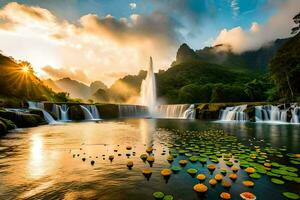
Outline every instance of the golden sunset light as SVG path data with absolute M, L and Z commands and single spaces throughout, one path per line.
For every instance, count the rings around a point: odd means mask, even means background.
M 1 0 L 0 5 L 0 199 L 107 200 L 217 200 L 243 199 L 250 200 L 279 200 L 300 199 L 300 36 L 300 0 L 115 0 Z

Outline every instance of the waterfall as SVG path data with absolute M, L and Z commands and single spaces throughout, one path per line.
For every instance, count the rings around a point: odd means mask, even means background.
M 59 111 L 60 109 L 61 116 L 60 120 L 65 121 L 69 121 L 68 113 L 69 107 L 65 104 L 63 104 L 59 106 Z
M 186 111 L 185 111 L 183 115 L 185 119 L 195 119 L 195 105 L 193 104 L 192 103 Z
M 248 116 L 244 111 L 247 107 L 247 105 L 238 105 L 240 106 L 226 107 L 225 110 L 221 110 L 220 116 L 220 120 L 223 121 L 246 121 L 248 120 Z
M 279 106 L 271 105 L 255 106 L 255 118 L 257 122 L 271 122 L 276 123 L 280 122 L 281 123 L 285 123 L 289 122 L 288 115 L 288 111 L 290 111 L 292 115 L 290 122 L 293 123 L 299 123 L 299 118 L 300 114 L 299 111 L 299 107 L 295 104 L 293 104 L 288 108 L 287 109 L 285 105 L 277 105 Z
M 55 104 L 53 104 L 52 107 L 52 113 L 55 114 L 56 118 L 59 119 L 60 119 L 60 110 L 59 105 Z
M 119 117 L 123 118 L 124 117 L 144 117 L 148 116 L 148 111 L 146 107 L 137 105 L 120 105 L 122 104 L 118 105 Z
M 261 106 L 255 106 L 255 118 L 257 122 L 267 121 L 272 122 L 287 122 L 287 109 L 281 110 L 280 111 L 279 106 L 268 105 L 265 105 Z
M 141 104 L 148 107 L 150 114 L 152 116 L 155 111 L 156 107 L 156 86 L 155 77 L 153 69 L 153 64 L 152 57 L 150 57 L 150 61 L 149 66 L 147 73 L 146 79 L 144 80 L 143 81 L 141 85 Z
M 291 123 L 299 123 L 300 115 L 300 107 L 297 106 L 293 106 L 292 113 L 291 111 L 292 114 Z
M 171 118 L 188 119 L 194 119 L 195 117 L 195 113 L 194 104 L 188 105 L 190 104 L 175 104 L 173 105 L 159 105 L 157 108 L 157 116 L 160 118 Z
M 29 107 L 30 109 L 34 109 L 41 110 L 43 112 L 44 118 L 49 124 L 53 124 L 57 123 L 55 119 L 54 121 L 54 119 L 44 108 L 44 104 L 42 102 L 38 102 L 28 101 Z
M 99 120 L 100 118 L 100 117 L 97 107 L 94 105 L 80 105 L 81 108 L 84 113 L 86 121 L 87 120 Z

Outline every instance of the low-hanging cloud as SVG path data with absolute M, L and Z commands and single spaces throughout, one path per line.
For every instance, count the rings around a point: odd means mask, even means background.
M 85 83 L 89 82 L 89 78 L 88 77 L 85 73 L 85 72 L 79 69 L 73 70 L 72 70 L 65 68 L 55 68 L 50 66 L 46 66 L 42 68 L 51 78 L 55 80 L 63 78 L 68 77 L 71 79 L 74 79 Z
M 237 53 L 241 53 L 248 50 L 254 50 L 259 48 L 278 38 L 284 38 L 290 36 L 291 29 L 294 25 L 292 18 L 299 12 L 300 5 L 300 1 L 296 0 L 289 1 L 282 1 L 279 5 L 277 13 L 273 16 L 264 24 L 259 24 L 254 21 L 248 31 L 240 27 L 236 27 L 230 30 L 224 29 L 222 30 L 213 42 L 212 45 L 225 44 L 231 45 L 233 52 Z
M 98 80 L 105 79 L 107 84 L 112 83 L 113 78 L 106 75 L 113 72 L 138 73 L 139 69 L 145 68 L 148 61 L 149 56 L 154 56 L 155 66 L 162 68 L 168 67 L 174 56 L 181 37 L 176 28 L 180 25 L 162 12 L 154 12 L 148 15 L 133 14 L 127 18 L 116 18 L 110 15 L 104 16 L 98 16 L 94 14 L 88 14 L 80 17 L 77 23 L 72 23 L 66 20 L 60 19 L 48 10 L 37 6 L 29 6 L 17 3 L 9 3 L 0 10 L 0 48 L 6 53 L 19 59 L 26 59 L 31 62 L 36 70 L 43 75 L 53 75 L 54 69 L 62 69 L 60 74 L 71 74 L 79 70 L 84 71 L 86 77 L 81 80 L 88 83 L 94 80 Z M 55 58 L 47 56 L 42 57 L 45 59 L 37 57 L 41 52 L 34 53 L 34 49 L 48 49 L 42 53 L 47 54 L 56 55 Z M 29 51 L 16 47 L 12 48 L 12 45 L 20 44 L 24 47 L 32 49 Z M 16 43 L 10 43 L 4 42 L 5 38 L 11 38 Z M 54 68 L 44 67 L 49 64 Z M 54 76 L 58 77 L 58 73 Z

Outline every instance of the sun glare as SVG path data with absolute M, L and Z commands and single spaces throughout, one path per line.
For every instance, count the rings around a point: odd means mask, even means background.
M 23 66 L 22 69 L 23 74 L 24 73 L 28 73 L 29 71 L 29 67 L 27 66 Z

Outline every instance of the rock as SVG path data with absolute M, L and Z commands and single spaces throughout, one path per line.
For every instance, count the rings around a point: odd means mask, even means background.
M 8 131 L 9 130 L 16 128 L 16 125 L 10 120 L 3 118 L 0 117 L 0 119 L 6 126 Z
M 118 105 L 114 104 L 99 104 L 97 105 L 96 105 L 99 111 L 100 109 L 101 113 L 101 118 L 106 119 L 114 118 L 118 118 L 119 116 L 119 110 Z
M 0 135 L 4 135 L 7 131 L 7 128 L 5 124 L 1 119 L 0 122 Z
M 71 120 L 84 120 L 85 118 L 84 114 L 82 110 L 79 105 L 70 105 L 69 110 L 69 116 Z
M 0 117 L 7 119 L 13 122 L 16 126 L 21 128 L 24 127 L 32 127 L 44 124 L 47 124 L 44 119 L 40 116 L 35 114 L 25 113 L 6 111 L 0 111 Z

